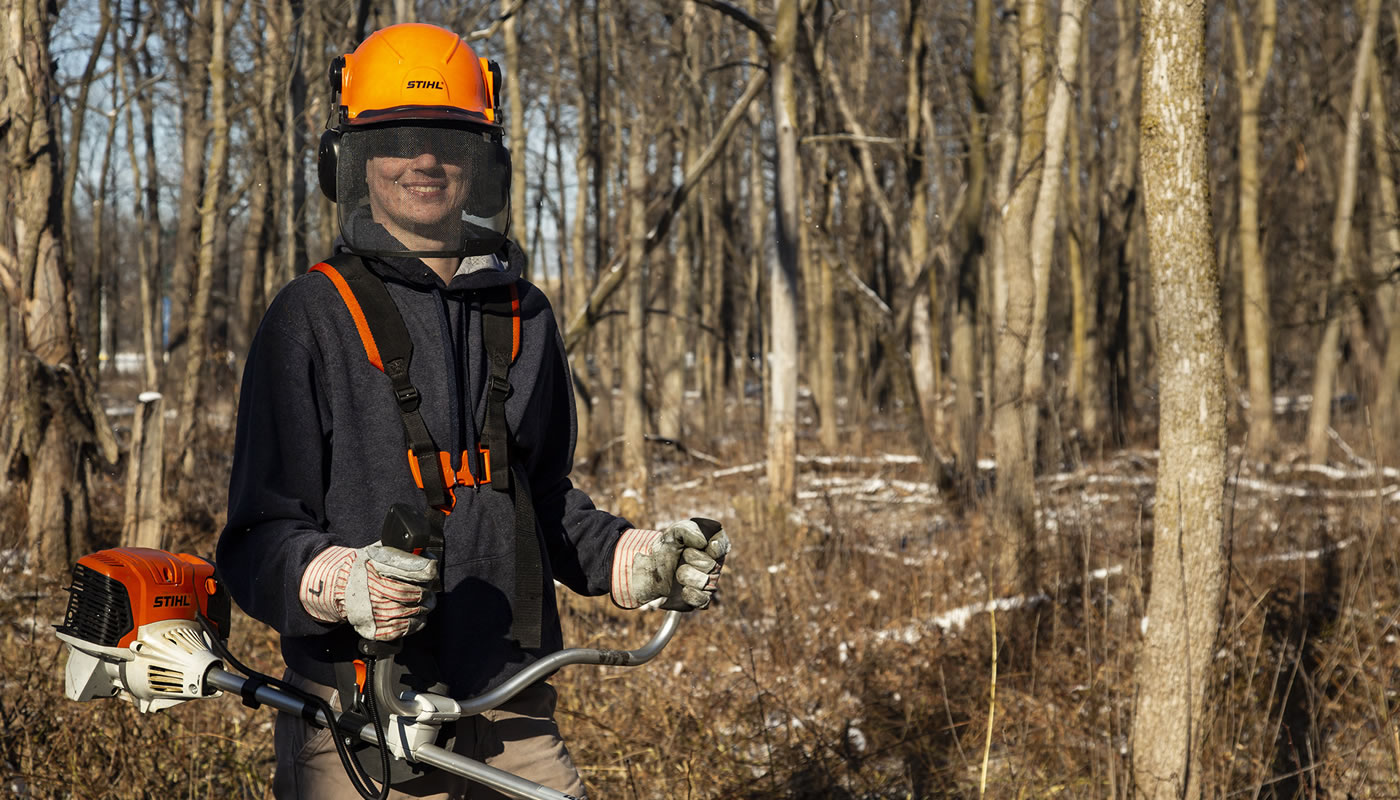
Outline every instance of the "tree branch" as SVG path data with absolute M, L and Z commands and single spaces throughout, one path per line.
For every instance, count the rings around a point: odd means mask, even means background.
M 773 34 L 759 21 L 741 9 L 723 0 L 691 0 L 697 4 L 713 9 L 737 21 L 757 35 L 765 50 L 770 49 L 773 39 Z
M 494 19 L 487 28 L 471 32 L 467 36 L 463 37 L 466 41 L 471 42 L 489 38 L 494 35 L 504 23 L 522 10 L 528 0 L 518 0 L 510 8 Z
M 766 70 L 759 70 L 754 73 L 744 93 L 730 110 L 707 148 L 688 170 L 681 182 L 665 197 L 652 204 L 648 211 L 648 217 L 659 207 L 663 209 L 662 214 L 645 238 L 645 252 L 650 253 L 662 240 L 672 220 L 683 204 L 688 193 L 713 163 L 752 101 L 768 82 L 769 75 Z M 624 255 L 618 254 L 600 273 L 599 281 L 580 310 L 569 322 L 564 337 L 566 350 L 572 350 L 598 318 L 598 311 L 620 284 L 628 271 Z

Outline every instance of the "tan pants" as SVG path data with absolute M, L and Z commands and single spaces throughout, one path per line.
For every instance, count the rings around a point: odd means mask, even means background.
M 530 687 L 499 708 L 459 720 L 453 751 L 583 800 L 587 793 L 566 749 L 553 716 L 557 698 L 554 688 L 544 682 Z M 329 731 L 311 725 L 295 715 L 278 712 L 274 737 L 277 761 L 273 790 L 276 800 L 359 800 L 338 756 Z M 439 769 L 395 786 L 388 795 L 391 800 L 496 800 L 505 797 L 492 789 Z M 338 697 L 331 687 L 315 683 L 288 669 L 284 680 L 324 698 L 339 711 Z

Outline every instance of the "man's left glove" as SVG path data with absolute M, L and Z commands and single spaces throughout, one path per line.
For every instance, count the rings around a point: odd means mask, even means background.
M 636 608 L 658 598 L 666 598 L 661 608 L 687 611 L 706 607 L 711 600 L 726 556 L 730 550 L 730 541 L 720 524 L 713 520 L 697 518 L 673 524 L 662 531 L 631 529 L 623 533 L 614 551 L 611 597 L 622 608 Z

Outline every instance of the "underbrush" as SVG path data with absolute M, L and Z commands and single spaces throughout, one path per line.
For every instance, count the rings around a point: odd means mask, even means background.
M 1080 470 L 1040 478 L 1040 594 L 993 597 L 981 566 L 987 527 L 979 511 L 955 515 L 896 436 L 868 433 L 860 456 L 802 459 L 799 507 L 784 516 L 767 509 L 761 467 L 727 453 L 725 470 L 695 459 L 657 464 L 654 520 L 706 515 L 723 521 L 735 543 L 714 608 L 690 616 L 657 661 L 639 668 L 571 667 L 556 675 L 560 725 L 594 798 L 1126 798 L 1131 792 L 1133 665 L 1148 591 L 1155 456 L 1147 451 L 1112 453 Z M 1230 580 L 1216 660 L 1219 683 L 1207 706 L 1205 755 L 1198 768 L 1208 797 L 1400 797 L 1400 730 L 1396 718 L 1400 592 L 1395 535 L 1396 475 L 1358 467 L 1329 472 L 1236 460 L 1228 502 Z M 51 630 L 65 607 L 64 576 L 39 577 L 10 566 L 0 577 L 0 794 L 36 798 L 258 798 L 270 796 L 273 712 L 244 708 L 234 697 L 191 703 L 151 716 L 120 702 L 71 703 L 62 697 L 63 659 Z M 661 624 L 659 613 L 618 611 L 605 598 L 560 597 L 566 640 L 572 646 L 637 647 Z M 203 498 L 171 523 L 178 548 L 209 554 L 220 516 L 213 499 Z M 280 675 L 275 637 L 264 627 L 236 614 L 232 648 L 249 666 Z M 606 474 L 592 488 L 601 508 L 610 506 Z

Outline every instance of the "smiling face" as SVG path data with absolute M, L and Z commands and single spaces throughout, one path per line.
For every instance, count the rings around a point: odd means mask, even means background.
M 372 217 L 411 250 L 433 250 L 456 245 L 460 235 L 462 210 L 467 191 L 466 169 L 460 164 L 441 159 L 429 150 L 410 157 L 395 155 L 373 156 L 366 161 L 366 173 Z

